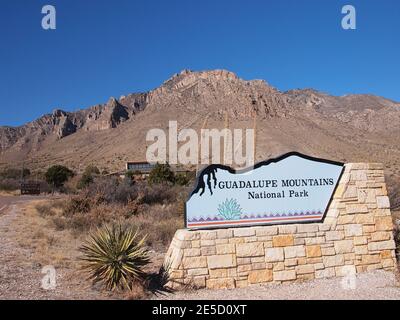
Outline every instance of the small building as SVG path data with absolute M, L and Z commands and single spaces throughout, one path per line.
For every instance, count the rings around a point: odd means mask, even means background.
M 155 164 L 146 162 L 127 162 L 126 165 L 126 169 L 127 171 L 138 172 L 145 174 L 150 173 L 150 171 L 154 168 Z

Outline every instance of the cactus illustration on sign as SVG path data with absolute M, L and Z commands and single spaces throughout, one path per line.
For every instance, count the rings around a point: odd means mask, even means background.
M 242 212 L 242 210 L 236 199 L 226 199 L 223 203 L 219 204 L 218 209 L 219 213 L 218 215 L 224 219 L 227 220 L 233 220 L 240 219 Z

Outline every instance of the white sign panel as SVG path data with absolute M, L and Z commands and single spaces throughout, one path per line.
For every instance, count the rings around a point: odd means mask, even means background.
M 260 225 L 317 222 L 322 221 L 344 167 L 342 163 L 315 158 L 292 152 L 280 157 L 259 163 L 251 168 L 239 171 L 223 165 L 211 165 L 203 170 L 198 177 L 196 186 L 186 204 L 186 227 L 192 229 L 219 228 Z

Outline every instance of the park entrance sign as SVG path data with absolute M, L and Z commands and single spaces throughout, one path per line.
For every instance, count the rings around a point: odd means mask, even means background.
M 320 222 L 324 219 L 325 213 L 332 198 L 344 167 L 343 163 L 310 157 L 296 152 L 292 152 L 279 157 L 258 163 L 253 167 L 238 171 L 223 165 L 210 165 L 201 172 L 197 179 L 197 184 L 186 203 L 186 227 L 190 229 L 203 229 L 278 224 Z

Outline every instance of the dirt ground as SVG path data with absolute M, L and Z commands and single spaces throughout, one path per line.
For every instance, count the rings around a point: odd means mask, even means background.
M 110 293 L 105 291 L 99 286 L 94 286 L 86 279 L 86 275 L 81 272 L 77 261 L 78 249 L 83 240 L 82 236 L 76 235 L 67 230 L 57 231 L 50 225 L 49 221 L 39 215 L 35 209 L 36 204 L 48 201 L 48 197 L 8 196 L 0 195 L 0 299 L 120 299 L 133 298 L 125 293 Z M 400 284 L 393 273 L 381 271 L 376 271 L 358 275 L 355 279 L 350 280 L 350 285 L 343 285 L 343 278 L 313 280 L 301 283 L 282 285 L 259 285 L 233 290 L 207 290 L 183 291 L 162 295 L 149 295 L 150 299 L 176 299 L 180 300 L 191 299 L 252 299 L 356 299 L 400 299 Z M 42 288 L 42 281 L 46 274 L 42 273 L 47 265 L 54 267 L 56 272 L 56 287 L 52 290 L 46 290 Z M 153 262 L 150 268 L 152 273 L 157 271 L 162 262 L 164 253 L 152 251 L 151 255 Z
M 93 286 L 91 282 L 86 280 L 87 276 L 80 270 L 77 258 L 79 254 L 78 249 L 83 240 L 83 236 L 75 235 L 68 230 L 57 231 L 50 225 L 48 220 L 39 216 L 35 208 L 37 204 L 49 201 L 48 197 L 10 196 L 0 195 L 0 299 L 125 299 L 130 297 L 127 293 L 110 293 L 102 289 L 99 285 Z M 42 288 L 42 281 L 46 275 L 47 266 L 54 267 L 56 274 L 56 285 L 55 289 L 46 290 Z M 150 268 L 157 269 L 162 262 L 163 253 L 151 252 L 153 264 Z

